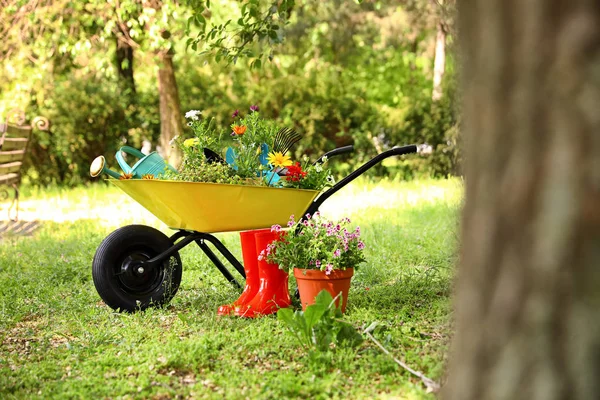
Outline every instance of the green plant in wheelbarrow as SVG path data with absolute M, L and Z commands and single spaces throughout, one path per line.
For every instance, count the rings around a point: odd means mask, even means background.
M 257 106 L 251 106 L 250 113 L 242 117 L 237 109 L 232 115 L 233 121 L 228 134 L 214 124 L 214 119 L 203 118 L 200 111 L 192 110 L 187 113 L 188 125 L 194 133 L 193 137 L 185 139 L 177 137 L 171 143 L 178 146 L 183 155 L 183 161 L 178 172 L 166 171 L 164 179 L 183 181 L 236 184 L 318 190 L 331 186 L 333 179 L 328 169 L 322 166 L 325 160 L 319 160 L 318 164 L 310 165 L 306 156 L 302 165 L 298 162 L 293 162 L 288 153 L 292 146 L 300 140 L 301 136 L 291 129 L 278 126 L 275 121 L 261 117 Z
M 315 297 L 323 290 L 327 290 L 338 302 L 342 296 L 341 311 L 345 312 L 351 279 L 355 270 L 365 259 L 363 253 L 365 245 L 360 236 L 360 227 L 350 228 L 350 219 L 346 217 L 338 221 L 326 220 L 317 212 L 312 217 L 309 213 L 296 222 L 292 214 L 287 225 L 290 229 L 285 235 L 281 235 L 280 239 L 273 242 L 259 254 L 259 259 L 264 257 L 268 262 L 277 264 L 282 268 L 294 273 L 297 283 L 303 309 L 315 302 Z M 283 229 L 277 225 L 272 228 L 276 231 Z

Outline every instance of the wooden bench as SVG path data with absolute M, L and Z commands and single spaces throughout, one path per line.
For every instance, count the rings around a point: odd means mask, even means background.
M 18 221 L 19 201 L 19 191 L 18 187 L 21 180 L 21 170 L 31 136 L 32 130 L 32 126 L 25 123 L 25 116 L 22 111 L 12 110 L 7 116 L 4 122 L 0 122 L 0 201 L 8 200 L 10 187 L 14 190 L 14 196 L 11 204 L 8 209 L 8 218 L 14 221 Z M 37 117 L 33 119 L 32 124 L 40 130 L 46 130 L 50 127 L 47 119 L 42 117 Z M 15 207 L 14 217 L 11 217 L 11 210 Z

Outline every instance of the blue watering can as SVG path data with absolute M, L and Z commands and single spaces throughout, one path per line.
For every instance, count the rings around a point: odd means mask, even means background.
M 123 146 L 117 152 L 115 156 L 119 165 L 125 174 L 131 174 L 133 178 L 142 178 L 142 176 L 150 174 L 157 178 L 167 168 L 174 172 L 178 172 L 171 165 L 167 164 L 163 158 L 158 153 L 154 152 L 147 155 L 132 147 L 128 146 Z M 116 179 L 120 179 L 120 174 L 107 168 L 104 156 L 98 156 L 92 163 L 90 167 L 90 173 L 92 177 L 98 176 L 103 172 Z M 140 159 L 131 167 L 124 159 L 122 153 L 124 152 Z

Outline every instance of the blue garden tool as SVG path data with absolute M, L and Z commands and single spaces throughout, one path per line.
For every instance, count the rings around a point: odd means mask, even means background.
M 233 169 L 237 171 L 238 167 L 236 164 L 237 154 L 233 148 L 229 147 L 226 151 L 225 160 Z M 265 180 L 270 186 L 274 186 L 280 179 L 279 175 L 272 169 L 271 170 L 263 174 Z M 260 146 L 261 151 L 259 156 L 259 160 L 262 165 L 268 165 L 269 146 L 264 143 Z
M 157 152 L 153 152 L 147 155 L 132 147 L 128 146 L 122 146 L 115 156 L 119 165 L 125 174 L 132 174 L 132 178 L 141 178 L 145 175 L 152 175 L 156 177 L 165 172 L 165 168 L 175 172 L 177 172 L 175 168 L 165 162 L 165 161 Z M 140 158 L 132 167 L 125 161 L 122 154 L 123 152 L 131 155 Z

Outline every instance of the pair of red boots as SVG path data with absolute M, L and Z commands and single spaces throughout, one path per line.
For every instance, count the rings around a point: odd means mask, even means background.
M 291 303 L 288 286 L 288 274 L 279 268 L 277 264 L 269 264 L 264 259 L 259 261 L 258 256 L 268 245 L 279 238 L 280 233 L 273 232 L 269 229 L 256 230 L 240 232 L 244 268 L 246 276 L 246 286 L 240 297 L 235 302 L 218 307 L 218 315 L 234 315 L 242 317 L 252 318 L 275 313 L 280 308 L 290 307 Z

